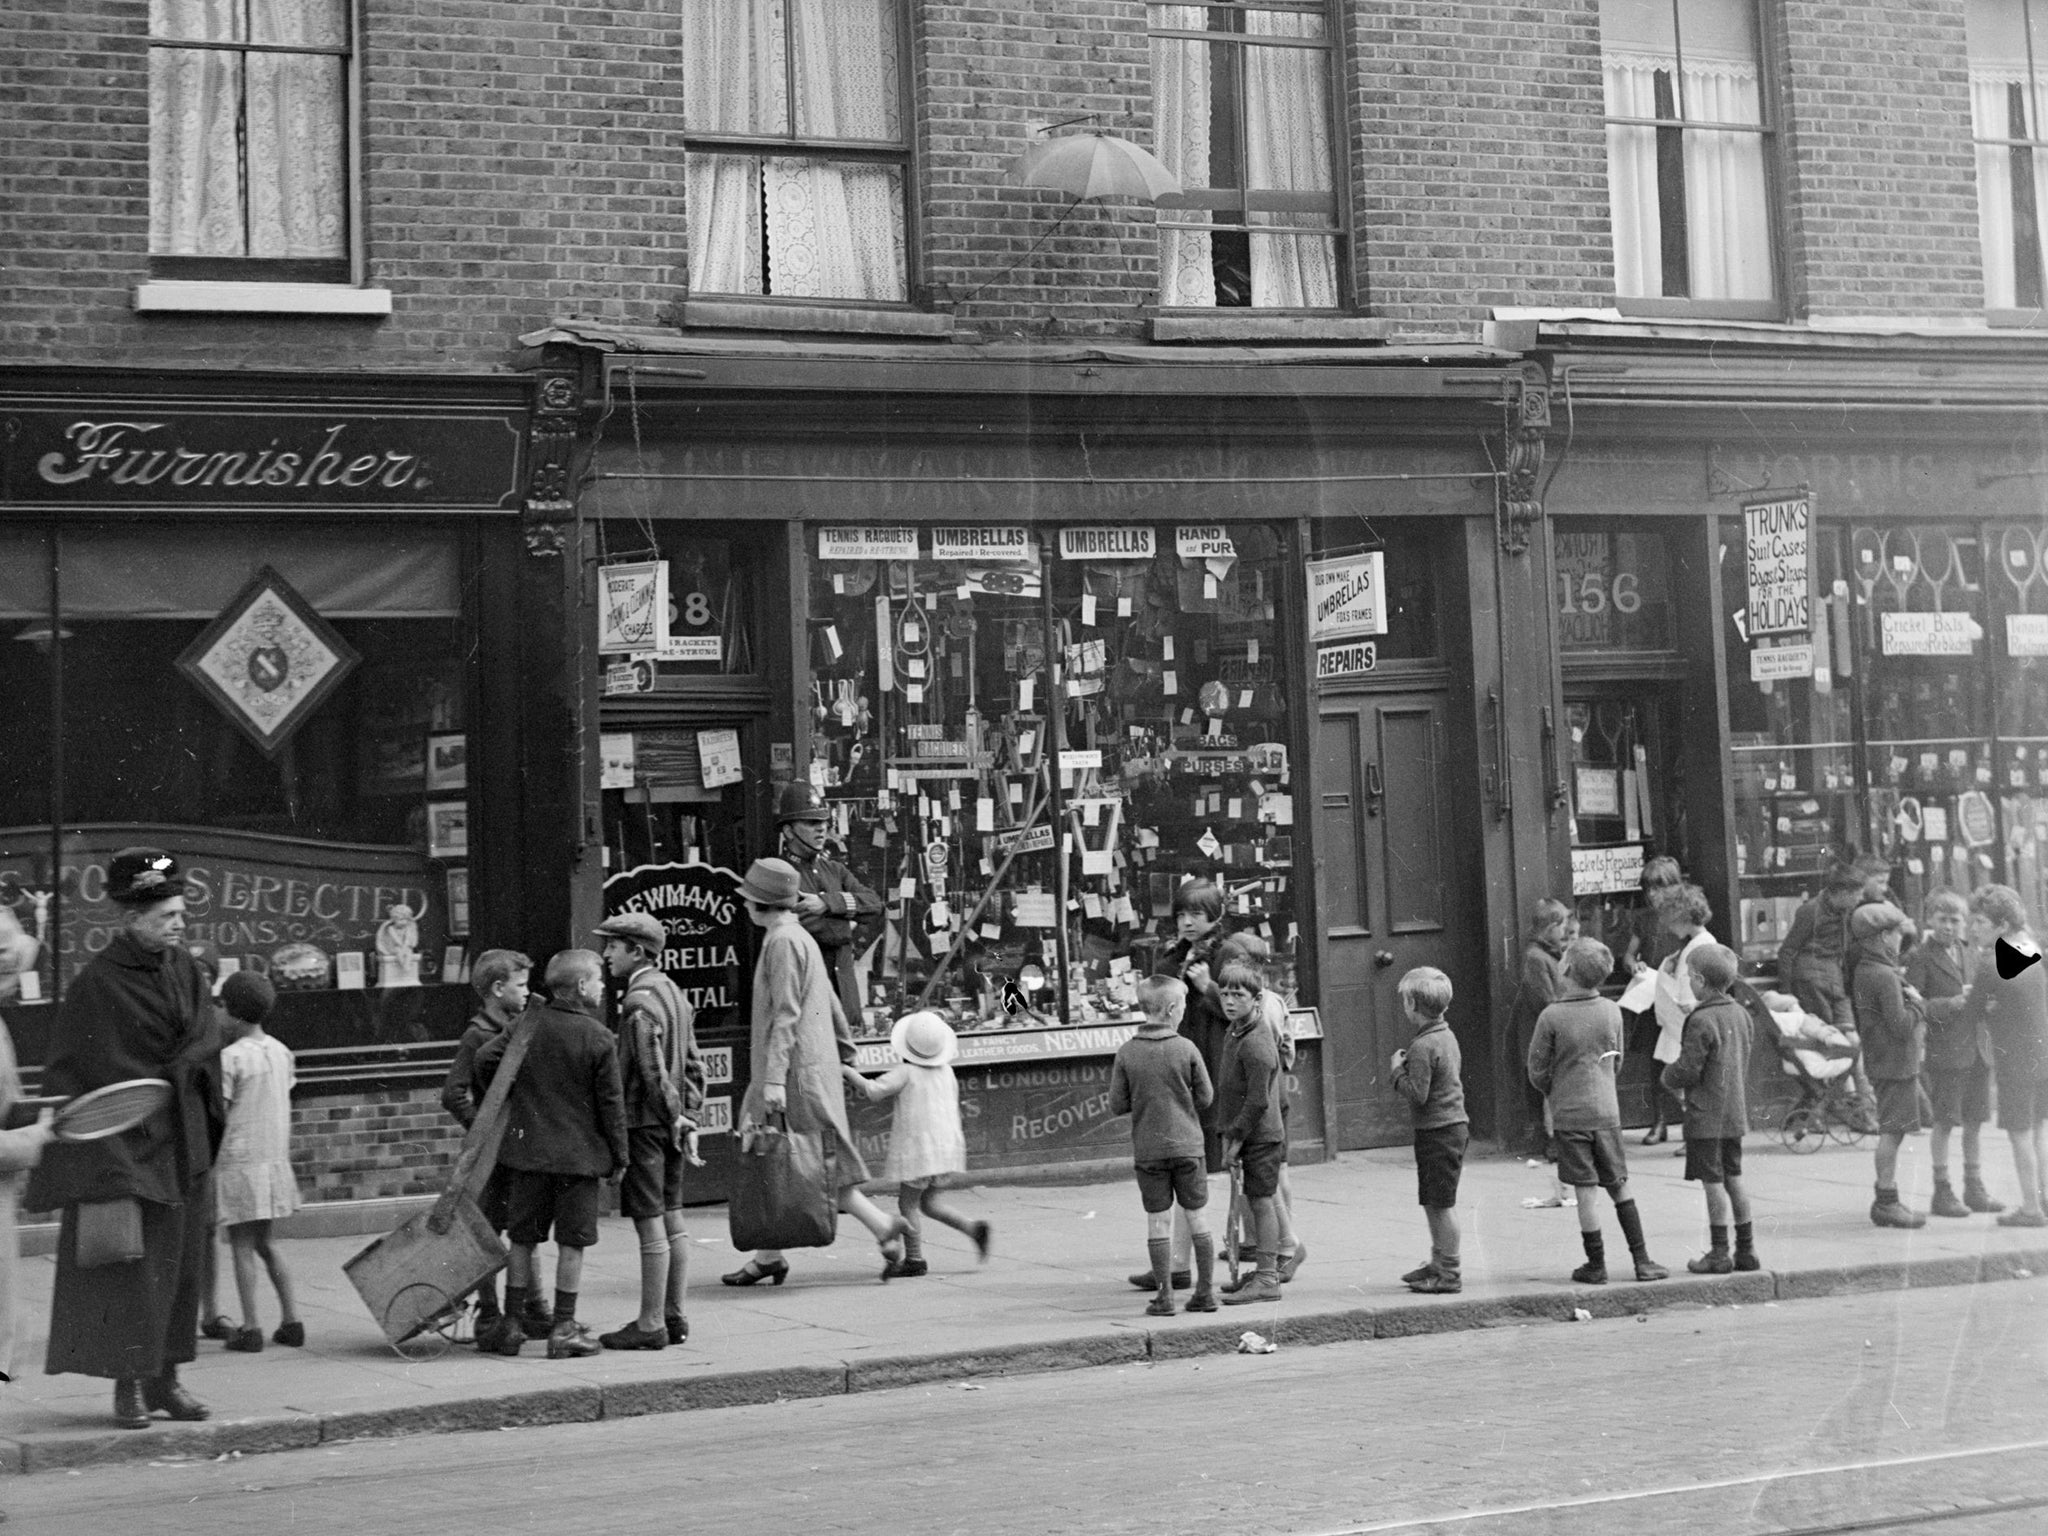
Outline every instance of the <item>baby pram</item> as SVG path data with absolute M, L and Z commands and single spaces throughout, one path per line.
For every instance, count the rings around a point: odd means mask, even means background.
M 1751 1010 L 1768 1039 L 1778 1054 L 1782 1071 L 1799 1083 L 1799 1097 L 1774 1130 L 1779 1140 L 1790 1150 L 1801 1153 L 1815 1152 L 1830 1139 L 1845 1145 L 1857 1144 L 1864 1137 L 1862 1113 L 1855 1096 L 1851 1071 L 1858 1046 L 1849 1035 L 1800 1008 L 1796 1000 L 1780 992 L 1762 992 Z

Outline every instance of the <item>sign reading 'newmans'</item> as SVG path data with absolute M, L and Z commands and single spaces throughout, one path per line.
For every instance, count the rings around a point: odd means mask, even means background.
M 129 399 L 73 405 L 0 403 L 0 505 L 92 507 L 186 506 L 210 510 L 246 508 L 514 511 L 519 504 L 524 413 L 517 410 L 446 408 L 425 414 L 283 404 L 255 412 L 194 403 Z

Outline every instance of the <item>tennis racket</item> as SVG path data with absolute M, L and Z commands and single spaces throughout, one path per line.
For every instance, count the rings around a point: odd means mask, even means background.
M 37 1099 L 22 1101 L 15 1109 L 33 1116 L 48 1107 L 56 1110 L 51 1129 L 57 1140 L 69 1142 L 94 1141 L 122 1133 L 136 1125 L 170 1101 L 173 1086 L 163 1079 L 145 1078 L 113 1083 L 67 1100 Z
M 1224 1239 L 1230 1281 L 1233 1289 L 1239 1284 L 1242 1246 L 1246 1235 L 1241 1208 L 1242 1184 L 1242 1164 L 1233 1159 L 1229 1165 L 1229 1196 L 1228 1213 L 1224 1229 Z

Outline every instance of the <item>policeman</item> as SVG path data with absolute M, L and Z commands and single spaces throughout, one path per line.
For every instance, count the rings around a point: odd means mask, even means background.
M 858 1027 L 862 1006 L 854 974 L 852 946 L 858 922 L 882 914 L 883 900 L 845 865 L 823 854 L 825 826 L 830 816 L 812 784 L 799 781 L 785 784 L 778 795 L 776 818 L 780 836 L 780 854 L 799 871 L 802 892 L 796 908 L 802 926 L 817 942 L 829 967 L 850 1026 Z

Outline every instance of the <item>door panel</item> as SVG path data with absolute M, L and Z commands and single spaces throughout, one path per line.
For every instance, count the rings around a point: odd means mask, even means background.
M 1320 719 L 1317 749 L 1321 817 L 1317 867 L 1319 910 L 1323 920 L 1325 1026 L 1336 1082 L 1332 1130 L 1338 1149 L 1397 1144 L 1412 1135 L 1408 1108 L 1389 1084 L 1388 1058 L 1411 1037 L 1396 991 L 1400 977 L 1415 966 L 1435 965 L 1456 977 L 1459 925 L 1466 904 L 1448 860 L 1450 845 L 1445 693 L 1435 692 L 1325 699 Z

